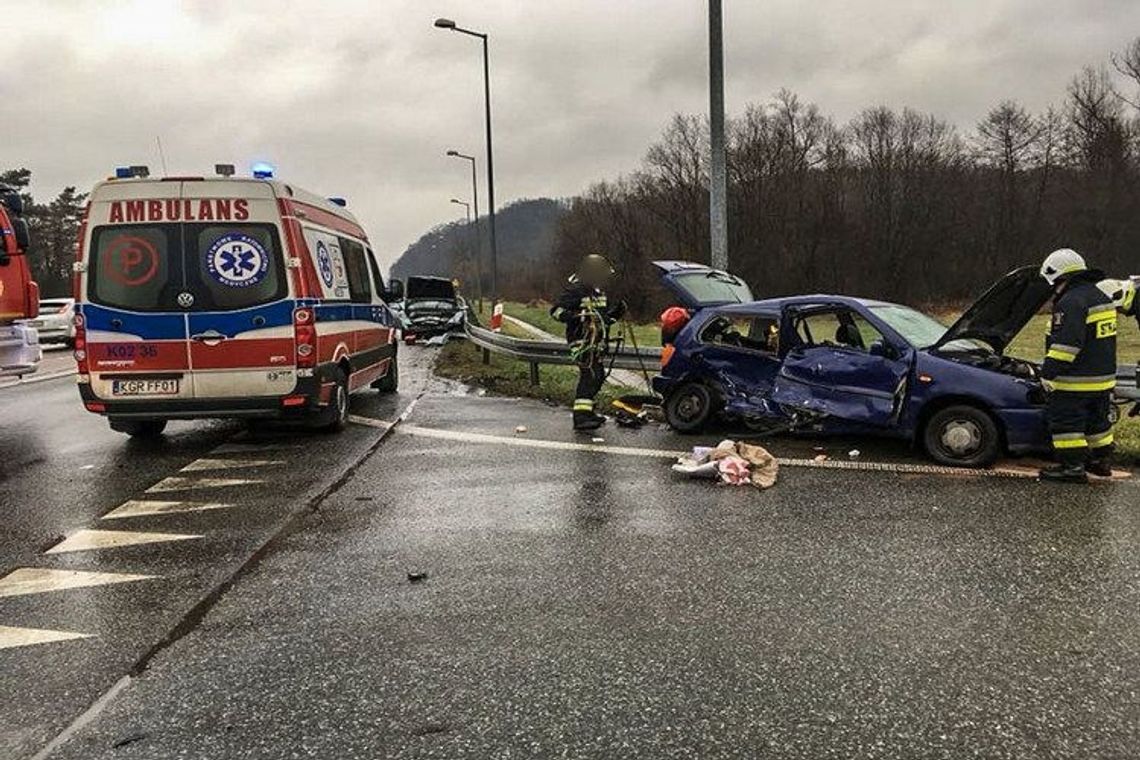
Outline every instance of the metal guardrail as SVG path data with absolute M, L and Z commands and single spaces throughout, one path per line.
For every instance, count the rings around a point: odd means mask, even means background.
M 543 364 L 568 366 L 577 364 L 570 356 L 569 347 L 563 343 L 550 341 L 520 339 L 494 332 L 469 321 L 465 324 L 465 332 L 469 340 L 484 350 L 484 363 L 489 362 L 489 352 L 501 353 L 526 362 L 530 365 L 530 379 L 532 385 L 539 385 L 538 367 Z M 612 357 L 614 368 L 640 371 L 643 367 L 653 374 L 660 363 L 661 349 L 657 347 L 634 349 L 626 344 L 617 349 L 606 355 L 605 362 L 608 368 Z
M 1118 367 L 1117 376 L 1117 385 L 1115 390 L 1115 394 L 1118 398 L 1131 400 L 1140 401 L 1140 364 L 1133 366 L 1122 366 Z

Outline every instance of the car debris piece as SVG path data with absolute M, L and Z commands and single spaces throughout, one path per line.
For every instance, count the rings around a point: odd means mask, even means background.
M 594 437 L 591 439 L 593 443 L 604 443 L 606 439 L 599 437 Z
M 857 449 L 853 449 L 848 452 L 848 457 L 851 459 L 858 459 L 861 455 L 861 451 Z
M 407 574 L 407 580 L 411 583 L 416 583 L 424 581 L 428 578 L 428 573 L 421 571 L 409 571 Z
M 515 434 L 524 434 L 528 432 L 528 428 L 524 425 L 520 425 L 515 428 Z
M 762 446 L 725 440 L 715 447 L 694 447 L 691 453 L 682 456 L 672 467 L 673 471 L 695 478 L 718 479 L 726 484 L 739 485 L 750 484 L 762 489 L 770 488 L 777 480 L 778 464 L 776 458 Z

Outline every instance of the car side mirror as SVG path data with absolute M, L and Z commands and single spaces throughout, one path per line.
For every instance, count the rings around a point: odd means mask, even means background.
M 385 300 L 391 302 L 403 300 L 405 292 L 403 280 L 393 278 L 389 282 L 385 295 Z
M 870 355 L 893 360 L 898 358 L 898 353 L 895 348 L 883 340 L 879 339 L 872 342 L 869 347 L 868 351 Z

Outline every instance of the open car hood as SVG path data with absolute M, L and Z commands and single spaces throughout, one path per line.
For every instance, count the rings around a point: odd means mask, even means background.
M 406 282 L 405 301 L 410 301 L 419 299 L 442 300 L 455 301 L 457 296 L 453 282 L 447 278 L 433 277 L 409 277 Z
M 938 348 L 956 340 L 967 339 L 982 340 L 1000 354 L 1051 297 L 1051 286 L 1040 276 L 1038 266 L 1028 266 L 1014 270 L 995 283 L 976 301 L 969 307 L 932 348 Z
M 735 303 L 745 303 L 755 300 L 747 284 L 739 278 L 727 272 L 694 262 L 662 260 L 651 262 L 662 273 L 662 282 L 680 301 L 682 305 L 692 310 Z

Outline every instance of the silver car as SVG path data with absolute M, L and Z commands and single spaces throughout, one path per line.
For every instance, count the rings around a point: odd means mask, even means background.
M 39 314 L 36 319 L 20 321 L 24 325 L 37 329 L 40 344 L 61 343 L 72 346 L 74 342 L 75 332 L 74 320 L 75 302 L 74 298 L 53 298 L 41 300 L 39 306 Z

